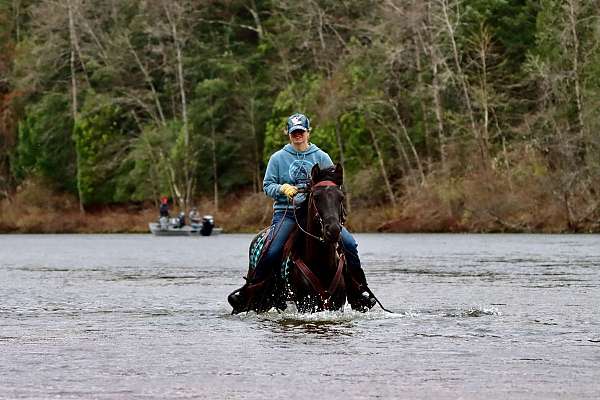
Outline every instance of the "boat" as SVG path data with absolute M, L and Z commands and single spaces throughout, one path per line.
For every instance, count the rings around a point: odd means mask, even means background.
M 206 214 L 200 222 L 195 222 L 181 226 L 178 218 L 168 218 L 164 217 L 160 218 L 158 222 L 150 222 L 148 225 L 152 234 L 156 236 L 213 236 L 222 233 L 222 228 L 216 227 L 214 225 L 214 220 L 212 216 Z

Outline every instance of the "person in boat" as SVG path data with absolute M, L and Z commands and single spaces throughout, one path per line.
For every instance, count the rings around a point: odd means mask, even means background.
M 299 193 L 299 189 L 307 188 L 310 183 L 310 171 L 316 163 L 321 169 L 333 166 L 333 162 L 328 154 L 309 141 L 311 128 L 309 118 L 303 114 L 296 113 L 289 117 L 284 131 L 290 142 L 270 157 L 263 182 L 263 188 L 266 195 L 274 199 L 270 244 L 257 265 L 252 278 L 245 285 L 231 293 L 228 297 L 228 301 L 234 309 L 238 309 L 248 302 L 250 295 L 247 287 L 270 278 L 282 262 L 283 250 L 286 241 L 296 226 L 293 207 L 297 208 L 307 199 L 305 194 Z M 347 285 L 349 301 L 353 308 L 364 312 L 376 305 L 376 300 L 367 286 L 366 278 L 360 262 L 356 241 L 347 229 L 343 226 L 341 234 L 341 241 L 347 264 L 348 271 L 356 285 Z
M 168 218 L 169 216 L 169 211 L 168 198 L 165 196 L 164 195 L 161 199 L 161 204 L 159 208 L 159 217 L 164 217 Z
M 200 224 L 201 222 L 201 217 L 196 207 L 193 207 L 190 211 L 188 216 L 190 224 Z
M 177 228 L 182 228 L 186 225 L 185 214 L 182 210 L 178 215 L 177 220 Z

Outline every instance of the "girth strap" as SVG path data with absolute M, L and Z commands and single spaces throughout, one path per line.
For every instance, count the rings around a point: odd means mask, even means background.
M 339 259 L 335 275 L 330 284 L 328 289 L 324 289 L 320 282 L 319 278 L 313 273 L 300 257 L 294 255 L 293 261 L 294 263 L 310 283 L 312 287 L 319 295 L 322 301 L 326 302 L 331 297 L 338 287 L 342 277 L 342 272 L 345 261 L 345 255 L 341 252 Z

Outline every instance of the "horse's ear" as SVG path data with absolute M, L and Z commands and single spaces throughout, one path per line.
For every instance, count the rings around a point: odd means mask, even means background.
M 311 172 L 311 181 L 312 183 L 316 183 L 318 181 L 318 177 L 321 171 L 318 163 L 317 163 L 312 167 Z
M 334 180 L 337 185 L 343 185 L 343 168 L 341 164 L 340 163 L 336 163 L 335 167 L 335 171 Z

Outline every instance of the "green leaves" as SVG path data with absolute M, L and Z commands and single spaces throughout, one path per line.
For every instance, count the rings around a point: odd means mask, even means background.
M 17 142 L 11 162 L 11 173 L 20 180 L 37 175 L 73 192 L 77 176 L 85 204 L 151 199 L 163 194 L 188 199 L 190 191 L 196 197 L 231 193 L 240 190 L 260 190 L 264 166 L 271 154 L 289 141 L 283 131 L 286 118 L 293 112 L 305 112 L 313 122 L 312 141 L 345 165 L 349 186 L 355 199 L 368 202 L 370 196 L 393 198 L 425 183 L 427 176 L 459 176 L 480 168 L 511 168 L 511 151 L 521 146 L 538 151 L 536 164 L 545 159 L 559 170 L 566 164 L 589 171 L 600 165 L 597 111 L 600 101 L 600 56 L 597 0 L 452 0 L 428 1 L 322 0 L 301 3 L 293 0 L 211 2 L 209 7 L 201 1 L 134 0 L 127 2 L 72 2 L 74 36 L 70 35 L 64 3 L 24 0 L 17 19 L 10 5 L 0 6 L 0 37 L 19 42 L 6 47 L 0 59 L 9 81 L 16 118 L 20 119 Z M 185 125 L 184 108 L 190 124 Z
M 65 94 L 51 93 L 44 96 L 36 103 L 27 107 L 25 117 L 20 123 L 18 129 L 18 141 L 12 165 L 13 175 L 20 180 L 30 175 L 45 178 L 59 189 L 75 191 L 75 153 L 71 135 L 72 127 L 68 98 Z
M 128 196 L 116 197 L 116 179 L 120 171 L 126 153 L 128 133 L 132 131 L 133 122 L 121 107 L 112 103 L 109 97 L 101 95 L 89 95 L 86 101 L 80 116 L 74 125 L 73 135 L 76 151 L 78 155 L 78 172 L 80 192 L 84 204 L 107 203 L 126 200 Z

